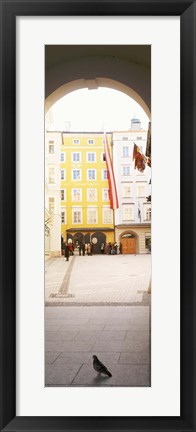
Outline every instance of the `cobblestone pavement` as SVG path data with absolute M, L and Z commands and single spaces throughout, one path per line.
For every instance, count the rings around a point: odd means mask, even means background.
M 93 306 L 88 307 L 76 306 L 69 307 L 65 306 L 55 307 L 45 307 L 45 386 L 71 386 L 76 387 L 93 386 L 97 387 L 110 386 L 134 386 L 151 386 L 150 369 L 150 306 L 101 306 L 97 307 Z M 108 368 L 112 374 L 111 378 L 97 374 L 94 370 L 92 365 L 94 353 Z
M 53 259 L 46 261 L 45 268 L 45 299 L 47 305 L 72 304 L 135 304 L 143 302 L 143 293 L 147 292 L 150 280 L 151 270 L 151 255 L 124 255 L 108 256 L 95 255 L 93 256 L 71 256 L 69 262 L 65 261 L 63 257 Z

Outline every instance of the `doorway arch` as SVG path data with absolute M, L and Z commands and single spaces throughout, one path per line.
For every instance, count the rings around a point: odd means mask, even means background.
M 137 254 L 138 252 L 139 245 L 138 244 L 138 236 L 134 231 L 128 230 L 130 231 L 125 231 L 121 233 L 120 237 L 120 241 L 122 250 L 122 254 Z

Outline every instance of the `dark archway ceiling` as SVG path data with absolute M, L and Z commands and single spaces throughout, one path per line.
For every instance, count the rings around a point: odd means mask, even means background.
M 151 65 L 151 45 L 85 45 L 45 45 L 45 67 L 47 72 L 55 66 L 63 62 L 72 60 L 77 58 L 88 57 L 109 57 L 122 59 L 136 64 L 141 65 L 150 69 Z

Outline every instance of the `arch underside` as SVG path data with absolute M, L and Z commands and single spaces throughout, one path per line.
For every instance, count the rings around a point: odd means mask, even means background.
M 58 64 L 46 73 L 46 83 L 45 94 L 46 102 L 45 107 L 46 113 L 54 103 L 67 94 L 74 91 L 85 88 L 89 89 L 96 89 L 100 87 L 105 87 L 114 89 L 123 92 L 133 99 L 141 106 L 150 120 L 151 90 L 151 75 L 150 68 L 123 60 L 119 59 L 96 57 L 92 57 L 88 58 L 84 58 L 74 59 L 71 61 Z

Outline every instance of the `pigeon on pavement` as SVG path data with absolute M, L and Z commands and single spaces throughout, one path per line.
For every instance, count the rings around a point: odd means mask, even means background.
M 93 355 L 93 366 L 97 373 L 98 372 L 100 374 L 102 373 L 108 375 L 110 377 L 112 377 L 112 374 L 111 374 L 103 363 L 99 361 L 98 357 L 95 355 Z

